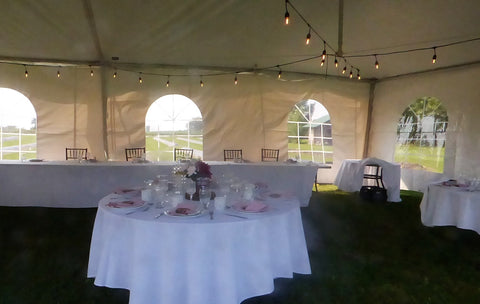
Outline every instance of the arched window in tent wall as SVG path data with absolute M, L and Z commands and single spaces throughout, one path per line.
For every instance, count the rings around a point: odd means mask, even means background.
M 394 158 L 396 162 L 401 163 L 404 168 L 422 169 L 428 171 L 442 173 L 444 168 L 444 163 L 446 132 L 448 124 L 448 118 L 447 111 L 438 99 L 434 97 L 423 97 L 418 99 L 407 107 L 402 114 L 397 126 L 397 139 Z
M 289 114 L 288 121 L 288 157 L 304 161 L 311 161 L 330 164 L 333 163 L 333 150 L 332 127 L 329 114 L 325 107 L 320 103 L 314 100 L 305 100 L 296 104 Z
M 19 92 L 15 90 L 7 88 L 0 88 L 0 160 L 20 160 L 36 158 L 37 126 L 37 117 L 35 109 L 29 99 Z
M 174 148 L 189 148 L 194 149 L 193 158 L 203 158 L 203 122 L 201 112 L 193 101 L 183 95 L 173 94 L 162 96 L 151 104 L 147 112 L 145 121 L 146 147 L 146 159 L 153 161 L 172 161 L 174 158 L 173 154 Z

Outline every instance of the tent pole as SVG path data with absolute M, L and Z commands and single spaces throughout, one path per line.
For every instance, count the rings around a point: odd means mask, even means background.
M 109 151 L 107 135 L 107 104 L 106 83 L 106 70 L 103 68 L 100 69 L 101 73 L 101 91 L 102 113 L 102 127 L 103 131 L 102 134 L 104 149 L 104 154 L 105 160 L 109 160 Z
M 374 98 L 374 94 L 376 82 L 374 81 L 370 83 L 370 85 L 369 98 L 367 116 L 367 121 L 365 133 L 365 137 L 363 156 L 362 158 L 366 158 L 368 157 L 370 141 L 369 138 L 371 126 L 371 121 L 373 106 Z
M 339 0 L 339 8 L 338 27 L 338 43 L 337 56 L 343 56 L 343 28 L 344 8 L 344 0 Z

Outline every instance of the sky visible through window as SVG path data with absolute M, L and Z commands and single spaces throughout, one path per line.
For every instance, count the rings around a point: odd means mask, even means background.
M 6 127 L 7 126 L 15 126 L 20 127 L 24 129 L 30 129 L 32 126 L 32 122 L 36 117 L 36 113 L 34 108 L 29 99 L 22 94 L 14 90 L 6 88 L 0 88 L 0 126 Z

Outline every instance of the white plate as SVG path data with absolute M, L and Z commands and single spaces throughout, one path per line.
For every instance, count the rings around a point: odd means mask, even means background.
M 263 209 L 258 211 L 252 210 L 247 210 L 243 209 L 245 208 L 247 204 L 234 204 L 232 207 L 232 209 L 238 212 L 245 213 L 263 213 L 267 211 L 268 211 L 268 205 Z
M 167 210 L 163 213 L 168 216 L 180 218 L 185 217 L 195 217 L 199 216 L 203 214 L 203 209 L 199 209 L 194 212 L 190 214 L 176 213 L 177 207 Z
M 146 206 L 146 202 L 139 200 L 130 200 L 126 199 L 124 200 L 114 201 L 110 202 L 105 205 L 109 210 L 120 213 L 128 213 L 142 208 Z

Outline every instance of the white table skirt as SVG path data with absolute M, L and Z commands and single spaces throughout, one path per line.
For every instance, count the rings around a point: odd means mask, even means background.
M 424 193 L 422 201 L 420 205 L 422 223 L 426 226 L 455 226 L 464 229 L 473 230 L 480 234 L 480 191 L 471 192 L 464 188 L 450 186 L 446 186 L 438 184 L 431 184 L 427 187 L 427 191 Z
M 160 174 L 171 174 L 174 163 L 154 163 L 102 162 L 81 164 L 75 161 L 66 161 L 30 163 L 23 163 L 19 161 L 5 161 L 0 163 L 0 184 L 2 188 L 0 192 L 0 205 L 15 206 L 77 207 L 96 207 L 99 200 L 118 187 L 129 187 L 141 185 L 145 179 L 151 179 Z M 307 206 L 310 199 L 313 183 L 319 165 L 307 163 L 290 164 L 284 163 L 241 163 L 215 162 L 206 162 L 211 165 L 212 174 L 217 177 L 229 173 L 251 182 L 264 182 L 269 184 L 272 189 L 280 189 L 292 191 L 299 199 L 302 206 Z
M 246 214 L 228 210 L 228 213 L 249 217 L 245 219 L 228 216 L 220 212 L 216 212 L 214 220 L 210 220 L 208 214 L 193 218 L 175 218 L 164 215 L 154 220 L 160 210 L 152 207 L 148 210 L 127 215 L 115 213 L 104 205 L 110 200 L 108 195 L 100 202 L 93 230 L 88 268 L 88 277 L 95 277 L 95 285 L 116 288 L 124 288 L 130 290 L 130 304 L 160 303 L 165 304 L 237 304 L 246 298 L 271 293 L 274 288 L 273 279 L 280 277 L 292 278 L 293 273 L 310 274 L 311 272 L 298 201 L 294 199 L 268 199 L 269 210 L 261 214 Z
M 363 181 L 364 168 L 366 164 L 377 164 L 383 167 L 383 180 L 385 187 L 387 190 L 387 201 L 392 202 L 401 202 L 400 193 L 400 187 L 401 171 L 400 164 L 392 163 L 374 158 L 366 158 L 368 159 L 361 160 L 347 159 L 343 161 L 335 179 L 334 183 L 340 190 L 351 192 L 360 191 Z

